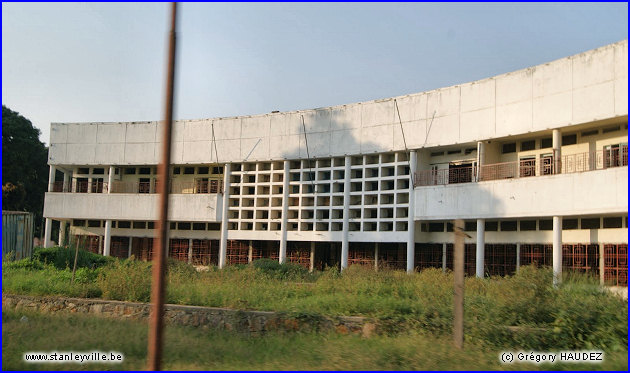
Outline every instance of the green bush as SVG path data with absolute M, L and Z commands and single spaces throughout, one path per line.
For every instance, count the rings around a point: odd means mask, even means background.
M 302 280 L 309 274 L 308 270 L 301 266 L 293 263 L 286 263 L 280 264 L 277 260 L 266 258 L 253 260 L 252 264 L 258 271 L 272 278 L 290 280 Z
M 100 269 L 96 282 L 101 291 L 104 298 L 108 299 L 128 301 L 146 302 L 150 301 L 151 285 L 152 276 L 151 269 L 151 263 L 133 260 L 116 261 Z
M 33 260 L 54 265 L 57 269 L 73 268 L 75 256 L 75 249 L 67 247 L 54 247 L 50 248 L 34 248 Z M 79 250 L 77 260 L 77 268 L 81 268 L 85 267 L 94 269 L 116 261 L 116 259 L 112 257 L 107 257 L 89 252 L 84 250 Z

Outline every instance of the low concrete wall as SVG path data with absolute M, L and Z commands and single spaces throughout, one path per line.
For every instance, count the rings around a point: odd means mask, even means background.
M 290 315 L 278 312 L 252 311 L 245 311 L 221 308 L 173 305 L 166 305 L 165 320 L 166 324 L 199 327 L 203 329 L 212 329 L 232 331 L 253 335 L 259 335 L 270 331 L 281 332 L 335 332 L 343 334 L 355 334 L 368 337 L 376 332 L 376 325 L 369 320 L 361 317 L 339 317 L 331 318 L 314 315 Z M 106 317 L 122 319 L 148 319 L 151 309 L 151 304 L 93 299 L 54 297 L 46 297 L 2 294 L 2 309 L 30 310 L 45 313 L 59 312 L 92 314 L 99 317 Z

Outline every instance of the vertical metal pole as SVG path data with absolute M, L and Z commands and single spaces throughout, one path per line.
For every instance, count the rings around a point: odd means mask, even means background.
M 464 308 L 464 222 L 460 218 L 454 221 L 454 260 L 454 315 L 453 336 L 455 346 L 460 349 L 463 347 L 463 330 Z
M 516 246 L 516 272 L 518 272 L 520 268 L 520 259 L 521 243 L 517 243 Z
M 152 304 L 152 310 L 149 328 L 148 351 L 148 361 L 147 366 L 148 370 L 161 370 L 163 339 L 163 331 L 164 287 L 164 276 L 166 268 L 165 251 L 168 235 L 168 225 L 167 221 L 168 213 L 168 193 L 169 175 L 168 171 L 170 162 L 174 95 L 176 32 L 176 19 L 177 3 L 173 2 L 171 6 L 171 27 L 169 35 L 169 48 L 165 106 L 165 117 L 163 129 L 162 158 L 158 168 L 159 181 L 159 218 L 157 225 L 158 238 L 153 267 L 152 292 L 151 298 Z
M 309 272 L 313 272 L 314 271 L 315 253 L 315 243 L 313 240 L 310 245 L 310 255 Z
M 600 285 L 603 286 L 605 285 L 605 253 L 604 249 L 605 249 L 603 242 L 598 244 L 599 252 L 599 259 Z

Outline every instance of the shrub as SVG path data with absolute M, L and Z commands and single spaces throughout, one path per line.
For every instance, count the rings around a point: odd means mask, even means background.
M 75 249 L 67 247 L 53 247 L 51 248 L 35 248 L 33 256 L 33 260 L 54 265 L 58 269 L 72 268 L 74 264 L 75 253 Z M 116 261 L 116 259 L 112 257 L 107 257 L 89 252 L 84 250 L 79 250 L 77 260 L 77 268 L 81 268 L 85 267 L 94 269 Z
M 272 278 L 289 280 L 303 280 L 308 274 L 308 270 L 303 267 L 293 263 L 285 263 L 281 264 L 276 260 L 266 258 L 254 260 L 252 263 L 253 267 L 257 269 L 260 272 L 267 275 Z
M 103 297 L 108 299 L 129 301 L 146 302 L 150 300 L 152 274 L 151 271 L 151 263 L 132 260 L 125 260 L 121 261 L 116 261 L 105 267 L 101 268 L 96 281 L 98 286 L 102 291 Z

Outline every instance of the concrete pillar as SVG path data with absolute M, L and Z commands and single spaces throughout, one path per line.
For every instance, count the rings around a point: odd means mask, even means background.
M 516 270 L 517 274 L 520 268 L 520 257 L 521 243 L 517 243 L 516 246 Z
M 104 243 L 103 248 L 103 254 L 104 256 L 108 256 L 110 255 L 111 243 L 111 238 L 112 220 L 106 220 L 105 223 Z
M 289 185 L 290 163 L 287 159 L 284 162 L 283 189 L 282 209 L 281 224 L 281 235 L 279 253 L 279 261 L 281 264 L 286 262 L 287 244 L 288 215 L 289 199 Z
M 349 207 L 350 203 L 351 173 L 351 159 L 350 155 L 345 157 L 344 180 L 344 203 L 342 227 L 342 235 L 341 258 L 341 271 L 348 267 L 349 240 Z
M 251 263 L 253 260 L 253 241 L 251 240 L 249 241 L 248 252 L 248 263 Z
M 50 165 L 49 168 L 49 175 L 48 188 L 48 192 L 52 192 L 54 187 L 53 185 L 55 181 L 56 168 L 54 165 Z
M 115 168 L 114 166 L 110 166 L 109 169 L 108 177 L 107 192 L 108 194 L 111 193 L 112 185 L 114 180 L 115 172 Z
M 87 193 L 92 193 L 92 188 L 93 178 L 89 177 L 91 178 L 88 178 L 87 191 Z
M 553 160 L 553 174 L 561 173 L 561 145 L 562 147 L 561 141 L 562 141 L 561 137 L 561 133 L 559 129 L 554 129 L 552 132 L 552 138 Z
M 485 163 L 485 143 L 481 141 L 480 140 L 477 144 L 477 162 L 476 181 L 481 181 L 480 172 L 481 174 L 481 168 Z
M 224 268 L 226 264 L 228 228 L 228 218 L 229 196 L 229 192 L 231 172 L 231 164 L 227 163 L 224 169 L 224 185 L 222 205 L 221 226 L 220 240 L 219 263 L 219 267 L 220 269 Z
M 605 285 L 605 254 L 604 245 L 601 243 L 598 244 L 599 248 L 599 269 L 600 281 L 600 285 Z
M 558 216 L 554 216 L 553 219 L 553 282 L 554 286 L 560 285 L 562 278 L 562 217 Z
M 447 243 L 443 243 L 442 246 L 442 268 L 443 272 L 446 272 L 447 266 Z
M 315 242 L 312 241 L 310 244 L 310 257 L 309 272 L 313 272 L 314 271 L 315 255 Z
M 480 278 L 484 278 L 484 271 L 485 237 L 485 219 L 477 219 L 477 225 L 476 248 L 476 277 Z
M 47 248 L 52 246 L 51 238 L 52 228 L 52 219 L 46 217 L 45 221 L 44 242 L 44 247 Z
M 415 208 L 415 195 L 412 181 L 410 181 L 409 188 L 409 193 L 408 216 L 407 220 L 408 224 L 407 251 L 407 272 L 411 274 L 414 270 L 415 264 L 415 226 L 414 222 Z M 413 149 L 410 153 L 410 174 L 413 175 L 417 169 L 417 153 Z
M 61 220 L 60 223 L 59 235 L 58 239 L 58 243 L 61 247 L 62 246 L 64 245 L 66 240 L 66 236 L 67 222 L 63 220 Z
M 132 247 L 133 237 L 129 237 L 128 244 L 128 257 L 129 259 L 132 255 Z
M 378 271 L 378 266 L 379 248 L 379 242 L 375 242 L 375 253 L 374 257 L 375 257 L 374 261 L 375 271 Z
M 193 239 L 191 238 L 189 239 L 188 252 L 188 264 L 192 264 L 193 252 Z
M 65 192 L 69 192 L 70 190 L 70 172 L 64 172 L 63 175 L 63 182 L 62 191 Z

